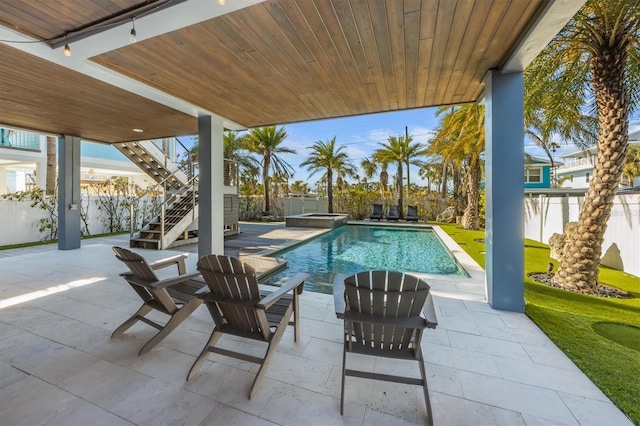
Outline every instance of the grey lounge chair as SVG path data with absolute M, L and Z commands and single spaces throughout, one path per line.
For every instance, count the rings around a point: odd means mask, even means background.
M 143 300 L 143 304 L 137 312 L 115 330 L 111 336 L 112 338 L 120 336 L 136 322 L 141 321 L 159 330 L 159 332 L 144 345 L 138 355 L 146 353 L 154 347 L 192 313 L 202 302 L 197 296 L 198 292 L 206 290 L 206 284 L 200 279 L 193 279 L 201 275 L 197 273 L 187 274 L 185 264 L 186 255 L 179 255 L 157 261 L 149 264 L 144 257 L 127 249 L 119 247 L 112 247 L 118 259 L 127 265 L 130 271 L 120 274 L 131 286 Z M 154 271 L 173 265 L 177 265 L 178 275 L 171 278 L 160 280 Z M 164 325 L 154 322 L 144 316 L 154 310 L 158 311 L 170 316 L 169 321 Z
M 254 395 L 260 384 L 275 352 L 276 348 L 284 333 L 287 325 L 294 324 L 294 341 L 299 340 L 299 296 L 302 292 L 307 274 L 299 273 L 294 276 L 278 290 L 272 293 L 260 291 L 254 269 L 235 258 L 218 255 L 208 255 L 199 259 L 198 268 L 209 287 L 210 293 L 203 295 L 202 299 L 207 306 L 214 320 L 215 327 L 209 340 L 189 371 L 187 381 L 196 374 L 211 352 L 259 364 L 260 366 L 249 393 L 249 399 Z M 217 347 L 216 344 L 224 333 L 268 343 L 267 351 L 262 358 Z M 293 322 L 289 321 L 293 314 Z
M 345 380 L 346 376 L 395 382 L 422 386 L 424 395 L 429 425 L 433 424 L 432 413 L 421 346 L 422 334 L 425 328 L 436 328 L 437 320 L 429 286 L 426 282 L 412 275 L 389 271 L 367 271 L 344 278 L 345 289 L 344 340 L 340 414 L 344 413 Z M 347 353 L 353 353 L 404 360 L 413 360 L 419 363 L 421 378 L 402 377 L 346 368 Z
M 370 220 L 376 220 L 380 221 L 382 219 L 383 215 L 383 208 L 382 204 L 373 204 L 373 211 L 371 215 L 369 217 Z
M 391 220 L 398 221 L 399 219 L 398 206 L 396 205 L 391 205 L 390 204 L 388 213 L 386 217 L 387 221 L 393 221 Z
M 417 206 L 412 205 L 408 205 L 407 208 L 407 213 L 406 220 L 409 221 L 416 221 L 416 223 L 419 219 Z

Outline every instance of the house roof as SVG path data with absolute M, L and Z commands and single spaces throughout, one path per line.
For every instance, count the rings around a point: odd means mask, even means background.
M 240 0 L 216 1 L 208 0 L 122 0 L 114 3 L 95 0 L 58 0 L 53 8 L 48 2 L 5 0 L 0 5 L 0 125 L 111 142 L 191 134 L 197 132 L 197 117 L 203 114 L 220 116 L 227 130 L 476 101 L 483 95 L 483 82 L 488 70 L 522 71 L 582 5 L 585 0 L 458 0 L 366 0 L 360 1 Z M 129 33 L 135 24 L 137 43 L 129 42 Z M 65 43 L 71 47 L 71 57 L 63 55 Z M 133 132 L 134 127 L 145 130 L 143 135 Z

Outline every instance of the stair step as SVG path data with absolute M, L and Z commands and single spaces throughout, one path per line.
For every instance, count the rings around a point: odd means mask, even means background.
M 156 243 L 160 241 L 157 239 L 139 238 L 134 238 L 130 240 L 132 241 L 141 242 L 149 242 Z

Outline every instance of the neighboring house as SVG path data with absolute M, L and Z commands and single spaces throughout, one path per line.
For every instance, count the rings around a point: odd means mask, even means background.
M 553 187 L 552 183 L 553 175 L 551 168 L 551 162 L 543 158 L 533 157 L 529 155 L 525 155 L 524 178 L 524 185 L 525 189 L 534 189 L 549 188 Z M 560 163 L 556 161 L 555 166 L 557 167 Z
M 560 187 L 567 188 L 588 188 L 590 179 L 593 175 L 594 168 L 597 151 L 597 146 L 569 153 L 562 156 L 564 164 L 556 169 Z M 629 135 L 629 145 L 635 145 L 640 146 L 640 130 Z M 620 184 L 620 190 L 627 187 L 626 179 L 623 179 Z M 640 185 L 640 177 L 634 179 L 634 186 Z
M 10 192 L 29 190 L 37 187 L 44 188 L 46 176 L 46 135 L 22 131 L 0 128 L 0 195 Z M 81 150 L 81 183 L 102 182 L 113 176 L 127 177 L 128 181 L 144 188 L 152 184 L 152 180 L 135 164 L 127 158 L 112 145 L 82 141 Z M 175 157 L 176 147 L 176 138 L 168 139 L 170 157 Z M 156 141 L 157 146 L 161 146 L 162 141 Z

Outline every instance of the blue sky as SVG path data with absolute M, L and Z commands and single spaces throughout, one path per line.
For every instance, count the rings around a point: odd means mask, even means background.
M 283 155 L 284 159 L 292 165 L 296 171 L 295 175 L 291 181 L 300 180 L 307 181 L 313 187 L 322 174 L 318 172 L 309 178 L 309 172 L 299 166 L 307 157 L 310 151 L 309 147 L 316 141 L 327 141 L 336 136 L 337 145 L 344 145 L 346 152 L 358 169 L 362 159 L 369 156 L 378 148 L 380 142 L 385 142 L 389 136 L 404 135 L 406 125 L 414 141 L 427 145 L 429 140 L 438 124 L 439 120 L 435 115 L 438 108 L 424 108 L 352 117 L 293 124 L 284 126 L 288 134 L 285 145 L 297 151 L 297 155 Z M 545 152 L 529 140 L 525 140 L 525 151 L 534 156 L 547 158 Z M 557 160 L 564 154 L 578 150 L 574 145 L 568 145 L 558 141 L 561 146 L 554 155 Z M 632 119 L 629 133 L 640 130 L 640 117 L 636 114 Z M 412 166 L 411 173 L 411 181 L 423 185 L 427 184 L 419 177 L 417 168 Z M 395 166 L 389 169 L 390 174 L 395 174 Z
M 301 180 L 307 182 L 313 188 L 321 176 L 320 171 L 310 177 L 306 168 L 301 168 L 300 164 L 305 161 L 310 151 L 309 147 L 316 141 L 328 141 L 335 136 L 338 147 L 344 144 L 345 150 L 358 170 L 362 158 L 370 156 L 378 147 L 380 142 L 385 142 L 389 136 L 404 135 L 406 125 L 414 141 L 422 143 L 426 145 L 438 124 L 439 120 L 435 115 L 437 108 L 423 108 L 419 109 L 374 114 L 285 125 L 288 136 L 283 145 L 296 150 L 296 155 L 285 154 L 281 157 L 294 167 L 296 175 L 289 181 Z M 546 154 L 530 140 L 525 140 L 525 151 L 533 156 L 546 158 Z M 556 141 L 562 146 L 555 152 L 555 158 L 559 159 L 564 154 L 577 150 L 576 146 L 564 144 L 560 141 Z M 630 133 L 640 130 L 640 115 L 637 111 L 630 123 Z M 411 173 L 411 182 L 426 186 L 426 182 L 419 177 L 417 168 L 412 166 Z M 391 175 L 395 174 L 395 167 L 392 166 L 389 171 Z

